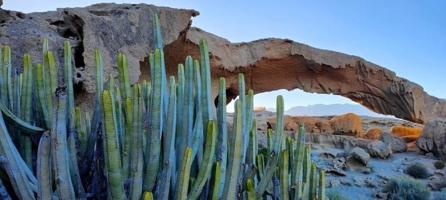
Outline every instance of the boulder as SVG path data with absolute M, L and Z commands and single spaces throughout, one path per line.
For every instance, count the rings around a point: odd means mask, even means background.
M 370 159 L 370 155 L 363 149 L 359 147 L 353 147 L 355 148 L 351 149 L 347 158 L 350 162 L 351 161 L 357 162 L 365 166 L 367 166 L 368 160 Z
M 372 128 L 367 131 L 367 132 L 364 136 L 365 139 L 376 140 L 380 138 L 382 133 L 382 130 L 379 128 Z
M 333 117 L 329 122 L 333 130 L 334 134 L 344 135 L 355 136 L 359 136 L 362 132 L 362 121 L 361 117 L 355 114 L 351 113 L 349 113 L 342 115 Z
M 333 133 L 333 131 L 330 124 L 328 119 L 327 118 L 319 117 L 310 117 L 290 116 L 285 116 L 284 121 L 285 130 L 290 131 L 297 131 L 299 128 L 299 124 L 304 123 L 305 125 L 305 131 L 308 133 Z M 276 122 L 275 117 L 272 117 L 267 120 L 271 125 L 274 129 L 275 128 Z
M 406 142 L 412 142 L 419 138 L 420 134 L 421 136 L 422 128 L 418 127 L 410 127 L 403 125 L 395 125 L 397 126 L 393 126 L 391 130 L 392 134 L 393 134 L 402 138 L 405 139 Z
M 428 122 L 425 126 L 422 132 L 421 136 L 416 142 L 417 147 L 422 151 L 426 153 L 433 153 L 433 155 L 443 160 L 446 160 L 446 118 L 438 118 Z
M 406 142 L 405 140 L 399 137 L 397 137 L 389 133 L 385 132 L 381 135 L 380 139 L 382 141 L 391 147 L 392 151 L 393 152 L 398 153 L 407 151 L 407 147 Z
M 392 153 L 391 147 L 385 143 L 381 141 L 371 141 L 371 142 L 367 144 L 367 150 L 370 155 L 370 156 L 379 158 L 384 159 L 386 159 L 390 157 Z

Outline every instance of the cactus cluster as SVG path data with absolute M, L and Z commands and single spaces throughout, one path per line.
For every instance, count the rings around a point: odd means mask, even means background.
M 325 199 L 325 175 L 311 160 L 310 147 L 306 144 L 303 124 L 296 137 L 285 136 L 283 122 L 284 103 L 281 95 L 277 99 L 277 125 L 275 130 L 268 130 L 268 147 L 259 151 L 253 108 L 253 90 L 246 90 L 243 73 L 239 75 L 239 98 L 235 104 L 235 114 L 232 127 L 228 127 L 226 109 L 226 82 L 224 78 L 219 78 L 217 106 L 212 99 L 210 63 L 207 42 L 200 40 L 200 56 L 196 61 L 189 55 L 183 64 L 179 64 L 177 76 L 167 77 L 159 19 L 155 14 L 153 19 L 155 44 L 149 58 L 151 76 L 150 81 L 142 81 L 132 85 L 129 78 L 129 68 L 126 56 L 121 53 L 117 55 L 118 77 L 104 77 L 104 65 L 100 50 L 95 51 L 96 71 L 96 94 L 91 111 L 75 107 L 73 84 L 73 62 L 71 48 L 67 41 L 64 45 L 63 70 L 59 70 L 47 39 L 43 39 L 43 64 L 32 64 L 31 55 L 24 55 L 22 68 L 11 66 L 11 49 L 5 45 L 0 51 L 0 189 L 3 198 L 10 199 L 220 199 Z M 58 73 L 63 73 L 63 79 L 59 79 Z

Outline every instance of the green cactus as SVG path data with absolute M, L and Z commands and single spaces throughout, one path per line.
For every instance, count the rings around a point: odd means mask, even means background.
M 103 113 L 105 132 L 105 139 L 106 161 L 107 167 L 106 165 L 108 179 L 108 183 L 112 199 L 124 199 L 125 195 L 123 185 L 123 181 L 121 165 L 121 158 L 119 149 L 119 145 L 116 130 L 116 120 L 113 114 L 114 107 L 113 104 L 112 95 L 109 90 L 104 90 L 102 95 L 103 109 Z
M 310 199 L 314 199 L 317 198 L 317 187 L 318 179 L 317 168 L 315 164 L 313 163 L 311 166 L 310 178 L 309 187 Z
M 184 152 L 184 153 L 182 160 L 181 158 L 182 162 L 179 172 L 175 195 L 175 199 L 182 200 L 183 200 L 187 199 L 188 185 L 189 187 L 190 170 L 192 162 L 192 149 L 189 147 L 187 147 Z
M 211 178 L 211 194 L 209 198 L 207 199 L 214 200 L 218 200 L 220 188 L 221 178 L 221 168 L 220 163 L 218 160 L 216 163 L 215 161 L 213 172 Z
M 175 149 L 176 123 L 176 100 L 177 102 L 176 95 L 176 90 L 177 85 L 176 84 L 175 79 L 172 75 L 170 78 L 170 87 L 169 91 L 170 91 L 169 97 L 168 108 L 168 113 L 166 133 L 163 136 L 163 172 L 161 173 L 163 177 L 158 184 L 160 185 L 158 190 L 157 199 L 169 199 L 169 195 L 171 180 L 175 163 L 173 161 L 175 157 Z
M 235 104 L 235 110 L 234 129 L 233 127 L 234 133 L 229 136 L 228 141 L 228 153 L 227 178 L 226 178 L 223 190 L 223 198 L 228 200 L 235 199 L 238 177 L 241 165 L 242 143 L 242 115 L 241 104 L 238 99 Z
M 281 199 L 285 200 L 289 199 L 289 190 L 288 192 L 289 186 L 289 176 L 288 172 L 289 166 L 289 155 L 288 150 L 284 150 L 281 152 L 280 175 L 280 183 Z
M 273 150 L 277 153 L 282 151 L 285 147 L 284 139 L 285 141 L 284 132 L 284 101 L 282 96 L 280 95 L 279 95 L 276 100 L 277 109 L 276 114 L 276 124 L 275 131 L 274 144 L 274 148 Z
M 37 156 L 37 167 L 36 172 L 37 170 L 38 190 L 37 195 L 38 199 L 51 199 L 53 191 L 52 192 L 51 161 L 51 156 L 50 137 L 48 132 L 45 132 L 41 137 L 40 139 Z
M 33 77 L 32 70 L 31 57 L 29 54 L 25 54 L 23 60 L 24 65 L 23 66 L 23 78 L 21 90 L 20 107 L 20 117 L 26 122 L 30 123 L 32 116 L 32 93 Z M 24 159 L 29 167 L 32 168 L 32 143 L 31 138 L 27 135 L 23 135 L 21 139 L 21 145 Z
M 134 200 L 140 199 L 143 188 L 143 168 L 144 164 L 143 155 L 143 110 L 144 112 L 143 98 L 139 92 L 139 87 L 141 87 L 137 84 L 133 86 L 133 99 L 127 98 L 126 101 L 126 108 L 127 114 L 126 123 L 128 127 L 126 129 L 127 146 L 129 155 L 128 159 L 124 165 L 128 165 L 128 176 L 130 180 L 129 193 L 129 199 Z
M 324 200 L 326 199 L 325 190 L 325 174 L 324 170 L 320 170 L 319 174 L 319 178 L 318 195 L 318 199 L 320 200 Z
M 122 92 L 122 99 L 132 97 L 132 91 L 130 85 L 129 75 L 128 68 L 128 63 L 127 59 L 125 55 L 121 53 L 119 53 L 118 56 L 118 69 L 119 75 L 120 89 Z
M 224 187 L 226 176 L 227 154 L 228 150 L 227 141 L 228 136 L 226 112 L 226 82 L 224 78 L 219 78 L 219 93 L 218 97 L 217 116 L 218 135 L 217 154 L 216 158 L 220 163 L 220 170 L 221 174 L 220 183 L 220 188 Z M 223 191 L 221 190 L 218 197 L 221 197 Z
M 254 91 L 246 89 L 244 74 L 239 74 L 238 87 L 240 98 L 236 101 L 233 128 L 228 130 L 226 118 L 226 82 L 224 78 L 219 79 L 217 102 L 213 102 L 212 86 L 208 46 L 205 40 L 200 41 L 200 61 L 195 60 L 189 55 L 183 64 L 178 65 L 177 81 L 172 75 L 167 81 L 159 17 L 154 14 L 153 19 L 155 52 L 149 55 L 151 82 L 144 80 L 131 86 L 126 55 L 118 53 L 117 60 L 119 85 L 115 85 L 113 76 L 109 74 L 107 90 L 104 90 L 104 64 L 99 49 L 94 52 L 96 67 L 96 96 L 93 103 L 94 111 L 74 106 L 73 65 L 71 48 L 68 42 L 64 42 L 63 72 L 67 95 L 59 88 L 55 96 L 58 85 L 56 60 L 49 48 L 48 38 L 43 40 L 43 63 L 32 67 L 30 54 L 24 56 L 23 72 L 19 75 L 11 65 L 11 49 L 6 46 L 0 49 L 0 141 L 1 163 L 6 175 L 1 179 L 8 179 L 12 189 L 16 197 L 22 199 L 53 199 L 85 199 L 91 193 L 91 198 L 128 199 L 236 199 L 278 198 L 285 199 L 325 199 L 325 174 L 323 170 L 318 170 L 311 160 L 310 147 L 305 144 L 304 126 L 300 126 L 296 139 L 284 134 L 284 105 L 282 96 L 277 97 L 276 130 L 267 129 L 267 147 L 259 151 L 253 108 Z M 34 150 L 30 137 L 40 137 L 39 147 Z M 36 178 L 31 170 L 33 160 L 37 160 Z M 11 134 L 18 143 L 14 145 Z M 78 152 L 82 156 L 78 163 Z M 10 127 L 16 128 L 7 132 Z
M 254 182 L 252 178 L 248 178 L 247 181 L 246 185 L 247 189 L 247 200 L 255 200 L 256 198 L 255 189 Z
M 206 40 L 202 39 L 199 44 L 200 50 L 200 60 L 201 72 L 202 82 L 201 84 L 203 88 L 202 96 L 201 96 L 203 104 L 203 123 L 208 123 L 206 122 L 215 118 L 215 116 L 214 111 L 212 107 L 213 106 L 212 95 L 211 75 L 210 68 L 211 68 L 210 63 L 209 56 L 208 45 Z
M 216 139 L 217 135 L 216 130 L 216 126 L 215 122 L 211 120 L 208 123 L 205 148 L 203 160 L 199 168 L 199 172 L 196 179 L 193 184 L 189 195 L 189 199 L 197 199 L 201 192 L 207 180 L 208 180 L 211 173 L 212 166 L 212 162 L 214 159 L 215 152 L 216 146 Z
M 67 98 L 65 94 L 59 93 L 56 99 L 56 107 L 55 120 L 50 134 L 51 138 L 51 155 L 56 183 L 56 190 L 59 198 L 64 199 L 75 199 L 75 193 L 70 173 L 69 161 L 69 157 L 67 137 Z
M 156 49 L 153 58 L 153 71 L 152 71 L 154 79 L 152 81 L 152 98 L 150 126 L 151 129 L 149 133 L 148 139 L 148 144 L 150 147 L 148 151 L 147 159 L 145 168 L 144 179 L 144 191 L 152 191 L 155 184 L 157 173 L 159 167 L 159 163 L 161 144 L 160 146 L 161 141 L 160 138 L 162 130 L 162 90 L 161 92 L 162 84 L 162 68 L 161 64 L 162 52 L 160 49 Z

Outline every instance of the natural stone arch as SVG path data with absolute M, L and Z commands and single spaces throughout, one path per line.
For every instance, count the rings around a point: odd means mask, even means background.
M 198 43 L 201 38 L 206 38 L 209 44 L 213 77 L 214 91 L 217 91 L 217 76 L 226 77 L 228 87 L 237 92 L 237 73 L 244 73 L 247 87 L 252 89 L 257 93 L 282 89 L 290 90 L 298 88 L 306 92 L 340 95 L 348 98 L 378 113 L 389 115 L 419 123 L 423 123 L 434 117 L 446 116 L 446 105 L 445 100 L 431 96 L 424 91 L 422 87 L 403 78 L 398 77 L 394 72 L 358 57 L 327 50 L 318 49 L 299 43 L 282 39 L 265 39 L 244 43 L 232 43 L 227 40 L 195 28 L 191 28 L 180 36 L 179 39 L 165 47 L 168 66 L 176 66 L 175 63 L 182 62 L 186 54 L 191 54 L 198 59 Z
M 58 58 L 62 57 L 62 45 L 65 40 L 72 42 L 76 73 L 75 83 L 76 87 L 76 102 L 82 106 L 90 106 L 95 88 L 95 67 L 94 54 L 96 47 L 102 50 L 105 66 L 105 77 L 117 75 L 116 55 L 119 51 L 127 54 L 132 84 L 148 77 L 148 67 L 145 59 L 153 46 L 153 33 L 152 18 L 155 13 L 159 14 L 165 45 L 166 59 L 169 73 L 175 73 L 177 64 L 184 61 L 186 55 L 191 54 L 194 58 L 198 58 L 198 40 L 204 37 L 208 41 L 211 58 L 214 92 L 217 91 L 217 77 L 221 76 L 226 77 L 229 90 L 234 98 L 237 93 L 237 74 L 241 72 L 246 75 L 247 88 L 252 88 L 257 93 L 281 89 L 299 88 L 307 92 L 328 93 L 344 96 L 362 104 L 375 112 L 392 115 L 415 122 L 423 123 L 435 117 L 446 117 L 446 101 L 429 95 L 418 85 L 398 76 L 394 72 L 355 56 L 315 48 L 289 40 L 279 39 L 265 39 L 244 43 L 232 43 L 225 39 L 191 27 L 191 18 L 198 15 L 198 11 L 153 6 L 144 4 L 98 4 L 82 8 L 67 8 L 49 12 L 28 14 L 0 9 L 0 16 L 4 19 L 0 24 L 0 45 L 10 44 L 14 53 L 12 57 L 13 66 L 21 66 L 23 53 L 29 53 L 33 58 L 33 63 L 40 63 L 42 57 L 40 44 L 42 37 L 50 37 L 50 46 Z M 56 60 L 62 66 L 61 59 Z

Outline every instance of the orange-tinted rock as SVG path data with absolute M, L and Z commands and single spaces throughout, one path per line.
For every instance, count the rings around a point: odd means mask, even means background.
M 331 126 L 335 134 L 345 135 L 358 136 L 362 133 L 362 121 L 361 117 L 355 114 L 351 113 L 347 113 L 347 114 L 336 116 L 329 120 Z
M 367 131 L 367 132 L 364 136 L 365 139 L 377 140 L 378 139 L 381 137 L 382 131 L 380 128 L 372 128 Z
M 286 116 L 285 116 L 284 121 L 285 130 L 290 131 L 298 131 L 299 127 L 299 124 L 304 123 L 305 127 L 305 131 L 308 133 L 332 133 L 333 131 L 327 118 L 309 117 Z M 273 126 L 271 127 L 275 127 L 276 122 L 275 118 L 269 118 L 267 121 Z
M 416 127 L 410 127 L 402 125 L 395 125 L 397 126 L 393 126 L 391 131 L 393 135 L 398 136 L 405 139 L 406 142 L 412 142 L 419 138 L 423 129 Z

